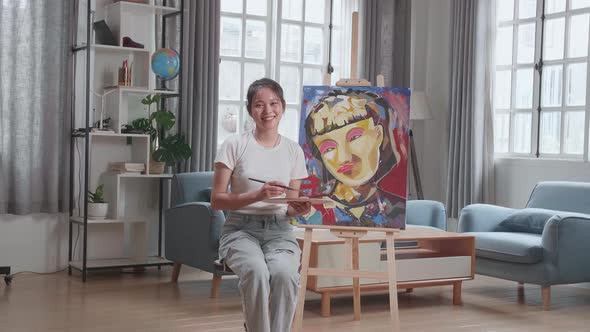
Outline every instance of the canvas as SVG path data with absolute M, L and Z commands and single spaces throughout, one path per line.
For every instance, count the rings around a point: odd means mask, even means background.
M 326 196 L 334 202 L 331 206 L 314 205 L 308 214 L 296 218 L 294 224 L 304 224 L 390 228 L 405 228 L 406 201 L 407 195 L 407 170 L 409 131 L 409 103 L 410 93 L 408 89 L 381 87 L 354 87 L 304 86 L 299 131 L 299 142 L 305 154 L 307 168 L 310 176 L 303 181 L 301 187 L 303 196 L 313 197 Z

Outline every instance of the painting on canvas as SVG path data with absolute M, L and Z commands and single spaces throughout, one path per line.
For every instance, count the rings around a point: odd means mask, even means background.
M 310 176 L 301 183 L 302 195 L 310 197 L 327 197 L 334 203 L 323 205 L 314 205 L 309 213 L 296 219 L 294 223 L 303 224 L 389 228 L 405 228 L 406 201 L 407 195 L 407 168 L 409 132 L 409 106 L 410 93 L 409 89 L 381 87 L 304 86 L 299 131 L 299 142 L 303 149 L 308 170 Z

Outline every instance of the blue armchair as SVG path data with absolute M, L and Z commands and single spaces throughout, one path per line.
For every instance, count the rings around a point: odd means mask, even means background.
M 210 205 L 210 198 L 213 172 L 193 172 L 174 175 L 172 182 L 172 207 L 165 212 L 165 257 L 174 262 L 172 281 L 176 283 L 182 264 L 213 273 L 211 292 L 211 298 L 217 297 L 217 289 L 222 275 L 231 274 L 217 269 L 214 263 L 218 258 L 219 239 L 225 218 L 222 211 L 213 210 Z
M 550 310 L 550 285 L 590 282 L 590 262 L 587 258 L 590 251 L 590 183 L 562 182 L 540 182 L 533 190 L 525 209 L 520 210 L 482 204 L 476 204 L 465 207 L 461 212 L 457 232 L 468 232 L 476 237 L 476 273 L 519 282 L 520 287 L 525 283 L 540 285 L 542 289 L 543 309 Z
M 174 262 L 172 282 L 177 282 L 182 264 L 213 273 L 211 292 L 211 297 L 216 298 L 219 284 L 223 275 L 232 275 L 217 263 L 218 255 L 219 240 L 225 217 L 222 211 L 213 210 L 210 205 L 210 200 L 213 172 L 194 172 L 175 175 L 172 181 L 172 207 L 165 212 L 165 257 Z M 446 212 L 443 204 L 435 201 L 420 200 L 420 201 L 407 201 L 407 220 L 408 228 L 415 227 L 432 227 L 446 230 Z
M 434 228 L 447 231 L 447 219 L 445 206 L 441 202 L 429 200 L 408 200 L 406 204 L 406 225 L 407 229 L 428 227 L 429 228 Z

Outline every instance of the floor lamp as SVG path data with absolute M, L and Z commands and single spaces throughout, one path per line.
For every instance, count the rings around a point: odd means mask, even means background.
M 425 92 L 421 91 L 413 91 L 411 95 L 410 106 L 411 109 L 410 114 L 410 120 L 426 120 L 432 118 L 427 98 Z M 418 164 L 412 128 L 409 132 L 410 142 L 410 160 L 412 168 L 412 173 L 414 177 L 414 181 L 418 199 L 420 200 L 424 199 Z

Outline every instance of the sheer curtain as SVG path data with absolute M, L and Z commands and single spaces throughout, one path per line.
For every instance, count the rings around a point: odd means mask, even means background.
M 333 22 L 332 57 L 331 61 L 335 68 L 335 70 L 332 76 L 332 84 L 335 84 L 340 78 L 350 78 L 351 72 L 350 64 L 351 60 L 352 30 L 352 13 L 359 10 L 358 0 L 333 0 Z
M 457 217 L 464 206 L 475 203 L 493 203 L 495 199 L 493 153 L 492 89 L 493 83 L 495 31 L 495 0 L 455 0 L 452 4 L 451 69 L 450 104 L 450 129 L 448 159 L 447 192 L 446 202 L 450 217 Z
M 68 212 L 68 193 L 70 118 L 70 81 L 71 37 L 70 26 L 73 16 L 73 0 L 54 1 L 36 0 L 0 0 L 0 214 L 18 214 Z

